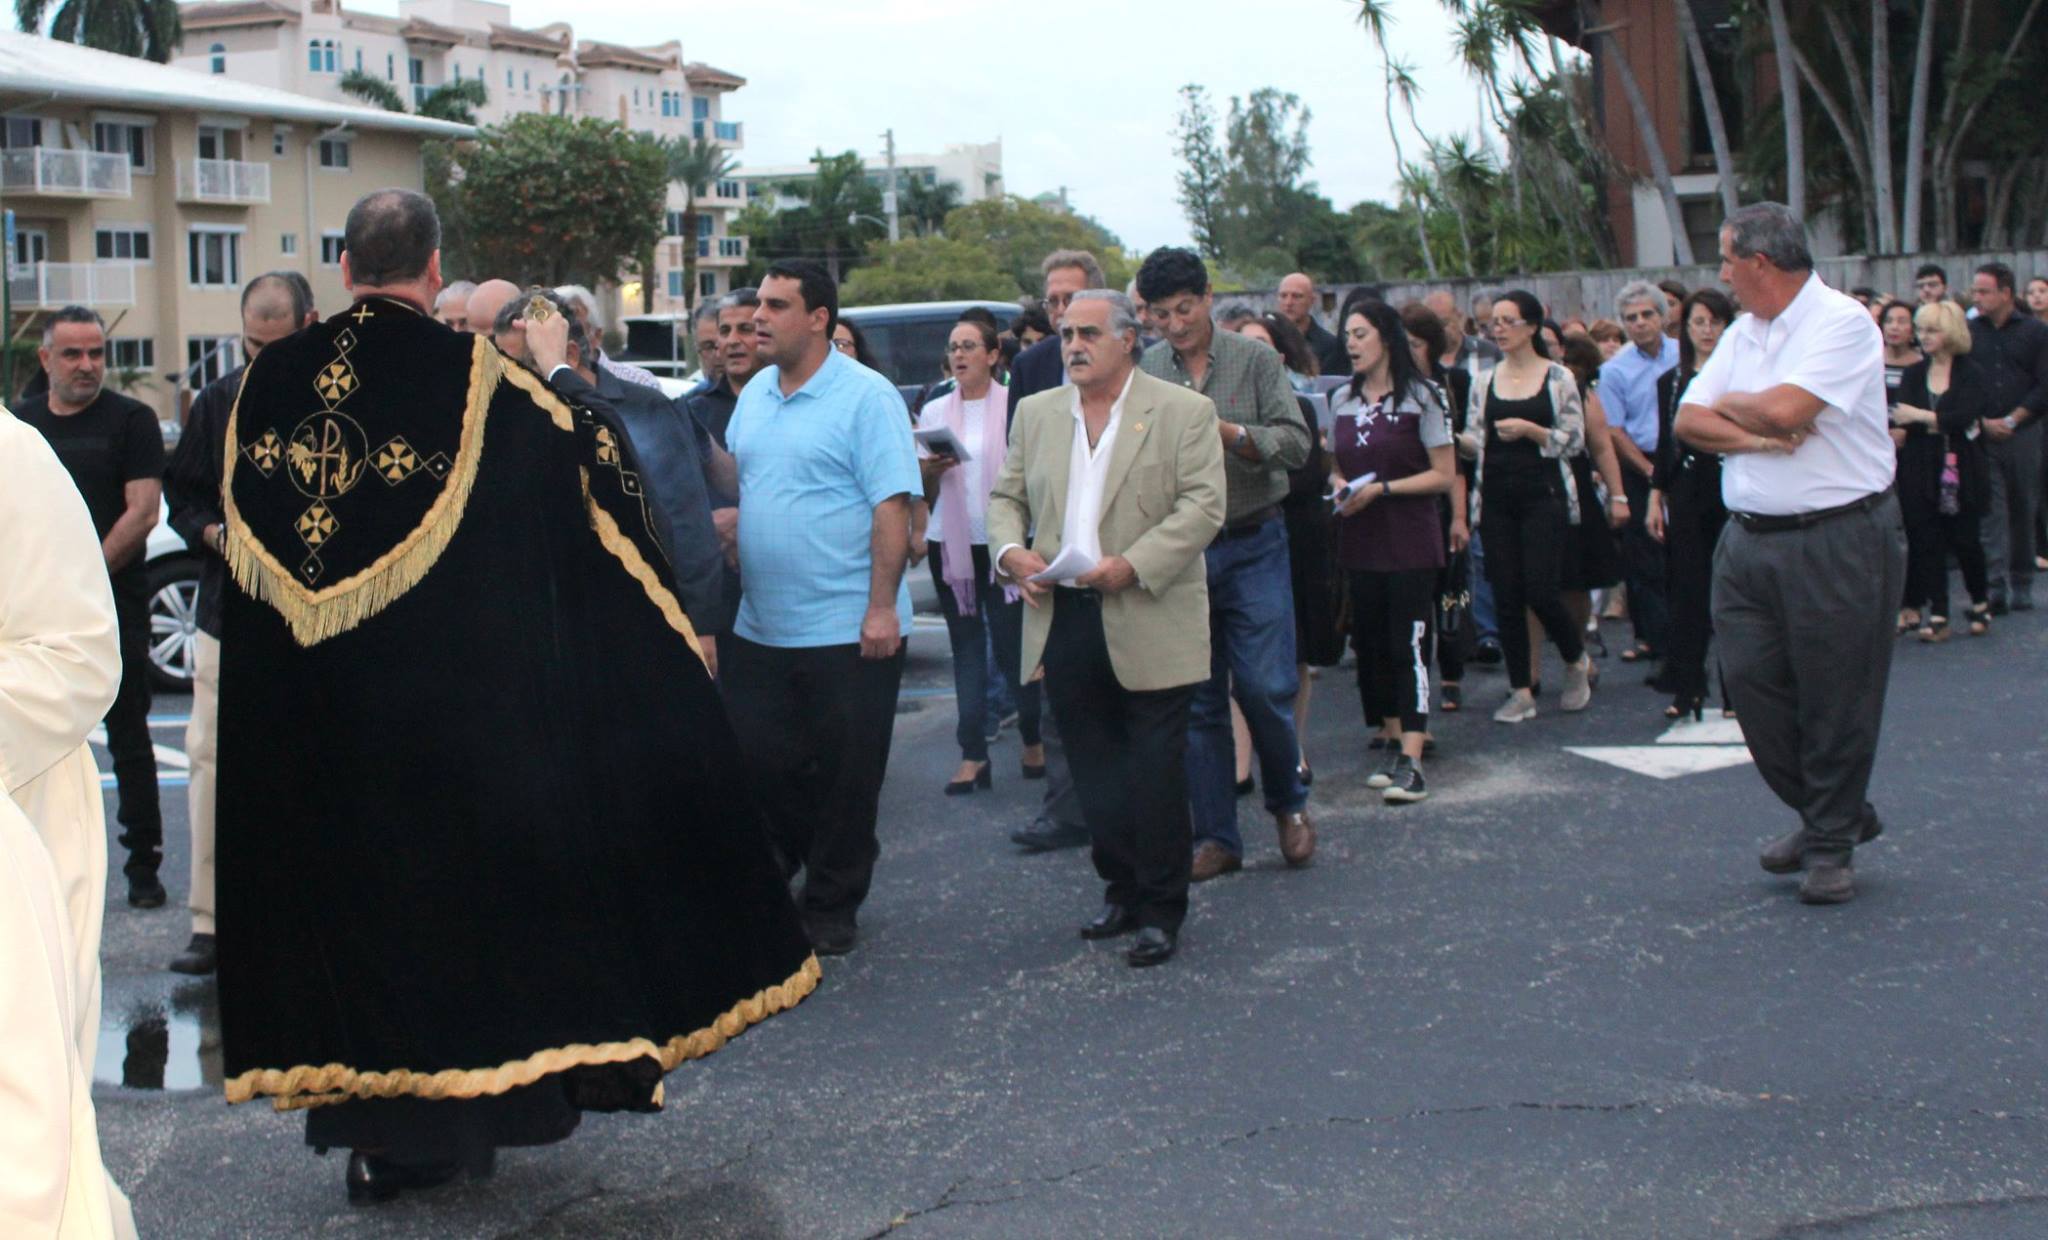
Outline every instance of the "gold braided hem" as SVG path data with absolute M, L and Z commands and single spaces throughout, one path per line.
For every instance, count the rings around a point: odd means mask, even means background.
M 549 415 L 554 425 L 563 432 L 573 432 L 574 418 L 570 408 L 538 375 L 522 365 L 502 366 L 504 378 L 528 396 L 540 408 Z
M 579 468 L 584 503 L 593 529 L 603 547 L 641 587 L 663 616 L 669 626 L 682 636 L 700 660 L 704 657 L 693 626 L 673 593 L 665 586 L 634 543 L 622 530 L 613 516 L 594 501 L 591 491 L 589 470 Z
M 687 1061 L 714 1053 L 750 1027 L 795 1006 L 815 990 L 821 979 L 819 961 L 812 954 L 792 977 L 739 1002 L 706 1027 L 658 1045 L 645 1037 L 596 1045 L 580 1044 L 550 1049 L 491 1068 L 415 1072 L 410 1070 L 362 1071 L 340 1064 L 251 1070 L 225 1083 L 226 1101 L 231 1104 L 250 1101 L 260 1095 L 271 1097 L 276 1111 L 292 1111 L 358 1099 L 412 1097 L 441 1101 L 499 1095 L 571 1068 L 656 1058 L 665 1074 Z
M 241 389 L 231 409 L 226 430 L 222 489 L 225 517 L 224 560 L 235 580 L 250 596 L 274 608 L 303 648 L 351 630 L 381 612 L 419 583 L 438 561 L 458 529 L 478 472 L 489 405 L 505 370 L 487 337 L 477 336 L 474 343 L 468 396 L 456 459 L 448 479 L 417 527 L 369 566 L 334 585 L 316 590 L 305 587 L 247 527 L 234 500 L 233 481 L 240 450 L 237 427 Z

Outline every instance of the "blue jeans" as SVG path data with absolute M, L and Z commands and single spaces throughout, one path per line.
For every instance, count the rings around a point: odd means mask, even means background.
M 972 548 L 977 594 L 975 616 L 962 616 L 943 576 L 943 551 L 934 544 L 928 558 L 951 644 L 958 721 L 955 735 L 965 761 L 985 762 L 989 759 L 987 736 L 990 638 L 1005 676 L 1018 677 L 1022 635 L 1022 602 L 1005 602 L 1005 590 L 989 581 L 988 548 L 978 544 Z M 1025 745 L 1038 745 L 1041 704 L 1039 685 L 1030 683 L 1017 690 L 1020 738 Z
M 987 681 L 987 716 L 986 731 L 991 734 L 997 731 L 1002 720 L 1009 715 L 1020 713 L 1013 686 L 995 652 L 994 626 L 983 624 L 986 633 Z
M 1471 534 L 1469 583 L 1471 604 L 1470 611 L 1476 640 L 1498 640 L 1498 630 L 1491 584 L 1486 575 L 1483 542 L 1476 528 Z
M 1195 843 L 1213 841 L 1240 857 L 1244 847 L 1236 824 L 1235 757 L 1229 702 L 1234 696 L 1247 722 L 1267 809 L 1275 814 L 1299 811 L 1308 797 L 1298 775 L 1300 752 L 1292 712 L 1298 686 L 1291 581 L 1284 521 L 1271 520 L 1254 532 L 1233 538 L 1222 535 L 1206 551 L 1211 633 L 1211 678 L 1196 689 L 1191 711 L 1187 764 Z

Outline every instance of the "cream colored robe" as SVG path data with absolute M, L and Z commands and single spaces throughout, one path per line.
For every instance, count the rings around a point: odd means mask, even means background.
M 84 737 L 103 717 L 119 687 L 120 659 L 111 587 L 90 515 L 74 484 L 41 435 L 0 406 L 0 782 L 42 842 L 59 884 L 68 928 L 66 939 L 71 976 L 65 1004 L 78 1064 L 88 1080 L 94 1062 L 100 1011 L 99 948 L 106 878 L 106 838 L 99 775 Z M 113 1231 L 77 1231 L 84 1235 L 133 1234 L 125 1199 L 103 1173 Z M 66 1147 L 52 1141 L 39 1148 L 49 1157 L 63 1156 Z M 96 1136 L 90 1156 L 98 1165 Z

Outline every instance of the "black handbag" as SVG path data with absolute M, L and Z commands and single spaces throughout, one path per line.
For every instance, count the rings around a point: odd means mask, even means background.
M 1469 551 L 1449 552 L 1440 582 L 1441 586 L 1437 602 L 1437 632 L 1439 641 L 1457 643 L 1464 642 L 1468 625 L 1471 598 L 1469 586 Z

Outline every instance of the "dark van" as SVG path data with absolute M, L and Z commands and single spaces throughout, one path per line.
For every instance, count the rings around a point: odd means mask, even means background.
M 842 308 L 840 317 L 859 326 L 878 368 L 904 391 L 906 402 L 912 402 L 921 389 L 946 375 L 946 346 L 952 329 L 963 311 L 977 306 L 991 311 L 1005 332 L 1019 316 L 1022 308 L 1012 301 L 961 300 Z

